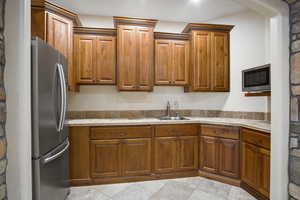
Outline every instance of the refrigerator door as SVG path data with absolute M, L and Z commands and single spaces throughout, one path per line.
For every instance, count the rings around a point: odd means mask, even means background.
M 32 130 L 33 128 L 32 138 L 33 142 L 32 147 L 33 158 L 37 158 L 47 153 L 56 147 L 61 143 L 58 129 L 59 121 L 62 111 L 62 90 L 60 85 L 59 68 L 59 52 L 54 49 L 43 41 L 35 37 L 32 41 Z
M 67 60 L 64 56 L 60 54 L 59 59 L 60 66 L 62 79 L 63 93 L 63 97 L 64 105 L 62 109 L 63 113 L 61 124 L 60 135 L 60 140 L 61 142 L 68 138 L 68 129 L 65 124 L 66 119 L 68 119 L 67 112 L 68 93 L 68 81 L 67 83 L 68 77 L 68 69 Z
M 47 154 L 39 159 L 33 160 L 33 200 L 65 200 L 69 192 L 69 165 L 68 167 L 69 159 L 69 141 L 67 140 L 52 151 Z

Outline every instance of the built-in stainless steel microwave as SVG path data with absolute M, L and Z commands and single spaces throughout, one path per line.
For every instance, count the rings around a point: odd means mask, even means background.
M 270 91 L 271 89 L 271 81 L 270 64 L 268 64 L 266 65 L 257 67 L 245 70 L 242 71 L 242 90 L 245 92 L 259 92 Z

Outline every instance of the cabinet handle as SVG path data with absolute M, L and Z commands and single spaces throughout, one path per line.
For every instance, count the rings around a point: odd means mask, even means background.
M 125 136 L 127 134 L 123 133 L 120 133 L 119 136 Z

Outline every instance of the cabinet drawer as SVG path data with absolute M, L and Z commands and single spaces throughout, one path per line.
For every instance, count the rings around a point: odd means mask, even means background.
M 233 139 L 239 139 L 239 128 L 237 127 L 222 126 L 208 125 L 202 125 L 201 128 L 201 135 L 206 136 L 220 137 L 224 138 Z
M 247 142 L 264 148 L 269 149 L 270 149 L 270 136 L 260 132 L 248 129 L 242 129 L 242 138 L 243 142 Z
M 187 125 L 183 124 L 185 125 L 166 125 L 156 126 L 155 129 L 155 135 L 160 137 L 179 136 L 191 136 L 198 135 L 198 126 L 196 125 Z
M 152 127 L 150 126 L 142 126 L 138 127 L 134 126 L 135 127 L 97 127 L 91 128 L 91 132 L 90 139 L 114 139 L 133 138 L 147 138 L 152 137 Z

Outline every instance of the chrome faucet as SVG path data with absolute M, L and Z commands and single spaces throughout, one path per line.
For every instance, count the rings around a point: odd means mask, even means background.
M 166 114 L 166 116 L 170 117 L 171 115 L 171 106 L 169 100 L 167 103 Z

